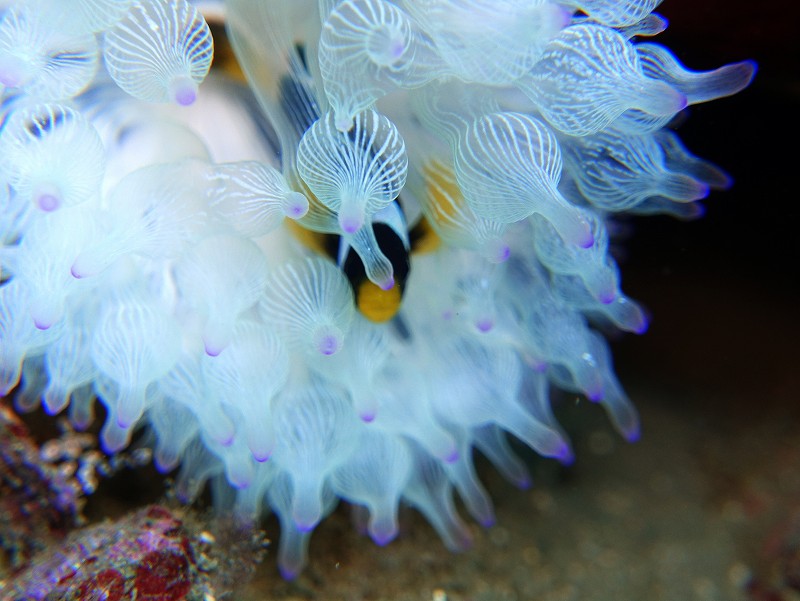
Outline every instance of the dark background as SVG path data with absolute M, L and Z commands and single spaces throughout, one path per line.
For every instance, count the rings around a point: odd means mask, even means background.
M 688 69 L 704 70 L 747 59 L 756 60 L 759 69 L 750 87 L 737 95 L 688 108 L 675 128 L 691 152 L 720 166 L 734 178 L 731 190 L 714 192 L 704 201 L 705 217 L 685 223 L 668 217 L 640 217 L 629 222 L 631 233 L 621 244 L 625 254 L 620 259 L 623 291 L 645 305 L 652 315 L 650 330 L 644 337 L 627 336 L 614 344 L 618 371 L 623 383 L 643 381 L 680 395 L 702 387 L 714 391 L 721 402 L 745 404 L 760 403 L 774 384 L 782 388 L 800 383 L 796 377 L 800 323 L 796 314 L 800 292 L 797 242 L 800 213 L 797 188 L 800 93 L 800 43 L 795 26 L 800 16 L 796 3 L 768 3 L 713 0 L 667 0 L 656 10 L 671 22 L 667 30 L 654 39 L 672 50 Z M 797 386 L 782 398 L 800 400 Z

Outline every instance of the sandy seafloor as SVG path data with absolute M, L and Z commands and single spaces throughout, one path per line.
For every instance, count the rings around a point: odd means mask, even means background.
M 402 510 L 400 537 L 382 549 L 356 532 L 343 505 L 317 528 L 311 542 L 309 566 L 294 583 L 280 580 L 271 550 L 253 582 L 236 596 L 238 600 L 437 601 L 693 601 L 794 601 L 800 594 L 787 583 L 800 583 L 800 338 L 797 234 L 799 217 L 795 187 L 798 128 L 796 112 L 800 105 L 800 44 L 793 29 L 798 9 L 741 2 L 669 0 L 659 10 L 673 21 L 661 40 L 692 68 L 710 68 L 745 58 L 758 59 L 760 71 L 752 87 L 737 97 L 693 108 L 678 131 L 692 151 L 726 168 L 737 181 L 732 191 L 711 194 L 705 219 L 685 224 L 661 217 L 634 219 L 620 259 L 625 292 L 645 305 L 654 317 L 646 336 L 627 336 L 614 343 L 617 372 L 642 416 L 642 440 L 629 445 L 615 434 L 602 411 L 584 400 L 564 398 L 557 411 L 573 441 L 577 460 L 569 469 L 526 452 L 535 479 L 532 490 L 517 491 L 482 461 L 478 471 L 496 505 L 497 525 L 487 530 L 473 525 L 474 547 L 464 554 L 450 554 L 418 513 Z M 92 516 L 120 513 L 120 493 L 102 486 L 87 508 Z M 272 518 L 265 523 L 269 537 L 277 540 L 278 526 Z

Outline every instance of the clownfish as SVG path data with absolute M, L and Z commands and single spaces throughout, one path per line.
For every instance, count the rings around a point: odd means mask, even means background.
M 357 310 L 370 321 L 380 323 L 392 320 L 400 311 L 407 280 L 411 270 L 411 254 L 417 252 L 424 252 L 437 246 L 439 241 L 434 231 L 427 223 L 424 216 L 410 229 L 399 198 L 371 216 L 371 220 L 363 227 L 371 227 L 379 249 L 388 260 L 393 270 L 394 285 L 387 290 L 368 279 L 366 267 L 360 256 L 341 235 L 309 227 L 303 220 L 287 222 L 288 226 L 298 240 L 308 248 L 333 260 L 349 281 L 353 291 Z M 299 43 L 294 46 L 295 60 L 291 62 L 293 71 L 282 75 L 278 81 L 278 107 L 298 139 L 321 117 L 315 95 L 309 84 L 311 78 L 306 61 L 305 47 Z M 232 49 L 222 18 L 218 16 L 209 22 L 215 42 L 214 69 L 242 82 L 247 79 Z M 304 191 L 313 206 L 321 206 L 306 187 Z

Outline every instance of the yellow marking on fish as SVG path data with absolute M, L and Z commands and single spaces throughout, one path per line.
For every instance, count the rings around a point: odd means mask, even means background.
M 423 170 L 427 185 L 427 196 L 424 200 L 424 205 L 423 209 L 427 209 L 426 214 L 434 223 L 442 225 L 446 222 L 451 222 L 463 209 L 465 201 L 454 174 L 451 168 L 440 161 L 434 160 L 424 165 Z
M 438 234 L 431 224 L 427 217 L 422 216 L 418 222 L 412 229 L 410 233 L 412 254 L 423 254 L 433 252 L 440 248 L 442 241 Z
M 360 313 L 373 322 L 380 323 L 388 321 L 396 315 L 400 308 L 402 300 L 402 296 L 400 288 L 397 284 L 388 290 L 384 290 L 369 280 L 365 280 L 358 287 L 356 291 L 356 304 Z
M 241 83 L 247 83 L 246 77 L 230 43 L 225 27 L 224 22 L 213 19 L 207 19 L 214 42 L 214 52 L 212 68 Z

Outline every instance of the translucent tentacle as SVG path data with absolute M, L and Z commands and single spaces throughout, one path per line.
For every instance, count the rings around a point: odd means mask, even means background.
M 328 112 L 306 132 L 300 142 L 297 152 L 297 164 L 300 175 L 319 201 L 338 214 L 339 224 L 343 233 L 354 234 L 377 211 L 395 200 L 405 182 L 408 162 L 403 141 L 395 126 L 384 116 L 371 110 L 358 114 L 350 131 L 343 133 L 336 129 L 334 115 Z
M 328 261 L 316 257 L 299 263 L 290 263 L 281 267 L 270 276 L 262 306 L 265 317 L 275 325 L 290 344 L 312 354 L 330 355 L 336 353 L 343 345 L 353 314 L 353 291 L 341 271 Z
M 6 125 L 0 140 L 0 150 L 5 158 L 0 170 L 21 199 L 27 200 L 41 211 L 50 212 L 96 199 L 99 195 L 106 162 L 105 151 L 99 136 L 95 129 L 79 111 L 60 104 L 39 104 L 15 112 Z
M 455 165 L 457 180 L 469 205 L 477 215 L 504 223 L 519 221 L 535 213 L 540 214 L 553 224 L 565 240 L 582 247 L 588 247 L 593 243 L 590 229 L 577 210 L 566 201 L 557 189 L 562 167 L 560 151 L 555 137 L 543 123 L 527 115 L 516 113 L 493 113 L 475 121 L 460 141 L 455 158 Z
M 185 106 L 193 103 L 196 98 L 198 87 L 208 73 L 213 55 L 213 42 L 209 28 L 200 12 L 185 0 L 137 0 L 124 18 L 106 33 L 104 49 L 105 64 L 112 78 L 126 92 L 137 98 L 151 102 L 173 102 Z
M 319 46 L 320 68 L 326 92 L 333 110 L 335 126 L 339 131 L 348 132 L 357 113 L 371 107 L 375 101 L 390 92 L 403 88 L 419 87 L 437 75 L 417 56 L 426 51 L 423 40 L 406 13 L 386 0 L 346 0 L 337 5 L 324 22 Z
M 548 46 L 543 57 L 526 76 L 515 83 L 537 106 L 542 115 L 552 126 L 569 135 L 580 136 L 591 134 L 604 128 L 628 109 L 639 109 L 648 114 L 658 116 L 672 116 L 687 105 L 686 97 L 667 83 L 646 76 L 634 46 L 616 31 L 594 24 L 581 24 L 564 29 Z
M 639 55 L 644 73 L 649 77 L 663 81 L 686 96 L 688 104 L 696 104 L 735 94 L 747 87 L 755 75 L 756 65 L 754 61 L 746 61 L 730 64 L 711 71 L 700 72 L 687 70 L 669 50 L 659 44 L 643 43 L 636 46 L 636 50 Z

